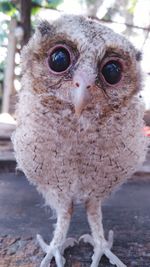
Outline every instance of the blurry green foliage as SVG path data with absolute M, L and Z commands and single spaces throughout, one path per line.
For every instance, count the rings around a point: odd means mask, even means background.
M 88 4 L 93 4 L 94 5 L 96 1 L 97 0 L 86 0 L 84 1 Z M 83 0 L 82 2 L 84 2 Z
M 128 12 L 132 14 L 134 14 L 135 9 L 137 2 L 137 0 L 130 0 L 129 3 Z
M 45 8 L 56 9 L 59 4 L 63 2 L 63 0 L 32 0 L 32 15 L 34 15 L 39 12 L 41 7 Z M 12 0 L 8 1 L 0 0 L 0 12 L 2 12 L 10 16 L 16 16 L 18 14 L 20 1 L 14 1 Z
M 16 15 L 17 10 L 15 4 L 9 1 L 4 1 L 0 0 L 0 12 L 2 12 L 10 16 L 12 16 Z
M 4 49 L 4 46 L 8 36 L 8 29 L 9 21 L 5 20 L 3 21 L 1 21 L 0 34 L 0 50 L 1 48 L 0 55 L 0 83 L 2 83 L 4 76 L 5 61 L 5 57 L 7 55 L 3 52 L 7 51 Z
M 45 1 L 41 0 L 32 0 L 32 15 L 35 15 L 40 11 L 41 7 L 46 8 L 53 9 L 57 9 L 57 6 L 63 2 L 63 0 L 49 0 Z
M 56 9 L 59 4 L 63 2 L 63 0 L 32 0 L 32 8 L 36 7 L 40 7 L 47 8 Z

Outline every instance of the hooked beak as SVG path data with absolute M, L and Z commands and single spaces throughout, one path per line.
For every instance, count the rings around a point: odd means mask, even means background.
M 74 96 L 74 101 L 73 99 L 75 110 L 75 114 L 79 117 L 81 115 L 82 111 L 84 108 L 88 103 L 90 99 L 90 95 L 87 88 L 85 87 L 87 86 L 81 85 L 79 87 L 75 89 Z
M 83 110 L 90 101 L 91 99 L 91 94 L 89 90 L 94 81 L 94 77 L 93 77 L 90 79 L 86 77 L 89 76 L 84 73 L 79 74 L 81 75 L 76 75 L 74 79 L 74 82 L 75 86 L 72 90 L 72 101 L 74 105 L 75 111 L 75 113 L 79 118 Z

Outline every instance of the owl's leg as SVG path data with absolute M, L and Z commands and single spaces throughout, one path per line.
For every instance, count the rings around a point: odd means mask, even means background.
M 71 218 L 72 212 L 72 208 L 70 207 L 67 209 L 63 207 L 63 209 L 61 209 L 58 211 L 57 212 L 57 221 L 56 228 L 54 232 L 54 236 L 49 246 L 44 242 L 43 238 L 39 235 L 37 235 L 37 239 L 42 249 L 46 254 L 46 255 L 42 261 L 40 267 L 49 267 L 49 265 L 53 257 L 55 258 L 56 263 L 57 267 L 63 267 L 65 263 L 65 260 L 63 256 L 62 256 L 64 251 L 66 247 L 71 246 L 73 246 L 75 242 L 75 240 L 71 238 L 67 239 L 66 238 Z
M 102 222 L 102 214 L 100 202 L 95 199 L 91 200 L 89 200 L 86 204 L 86 205 L 88 220 L 91 229 L 92 235 L 93 236 L 87 235 L 83 236 L 83 241 L 88 242 L 92 244 L 94 248 L 94 254 L 93 254 L 91 267 L 98 267 L 100 261 L 102 256 L 104 255 L 109 259 L 110 263 L 117 266 L 118 267 L 126 267 L 126 265 L 121 262 L 118 257 L 114 255 L 111 251 L 111 249 L 113 242 L 113 232 L 111 231 L 109 232 L 109 236 L 108 241 L 105 240 L 103 227 Z

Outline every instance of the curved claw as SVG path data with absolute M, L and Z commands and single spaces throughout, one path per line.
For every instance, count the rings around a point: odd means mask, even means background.
M 50 261 L 51 261 L 53 256 L 51 252 L 50 252 L 48 253 L 47 253 L 45 257 L 43 259 L 40 265 L 40 267 L 49 267 Z M 61 267 L 63 267 L 62 265 Z
M 64 266 L 66 261 L 64 257 L 61 255 L 59 250 L 57 249 L 54 253 L 54 255 L 57 267 L 63 267 Z
M 49 265 L 53 257 L 55 258 L 56 263 L 57 267 L 64 267 L 65 263 L 65 258 L 61 255 L 63 255 L 65 249 L 70 246 L 74 246 L 76 242 L 77 243 L 76 239 L 72 238 L 68 238 L 61 247 L 54 247 L 52 244 L 48 245 L 46 243 L 43 239 L 41 235 L 38 234 L 37 236 L 37 240 L 44 253 L 46 253 L 46 255 L 43 259 L 41 263 L 40 267 L 49 267 Z
M 48 251 L 49 247 L 43 239 L 41 235 L 37 234 L 37 240 L 39 244 L 43 251 L 43 252 L 48 253 Z
M 63 245 L 62 245 L 61 249 L 61 253 L 63 254 L 66 248 L 71 247 L 72 247 L 76 244 L 78 244 L 78 241 L 74 238 L 67 238 Z
M 79 242 L 82 241 L 85 243 L 88 243 L 94 247 L 94 242 L 92 236 L 89 234 L 85 234 L 83 235 L 79 238 Z M 114 234 L 112 230 L 110 230 L 108 236 L 108 245 L 109 249 L 111 249 L 113 245 L 113 242 Z
M 110 263 L 117 266 L 118 267 L 127 267 L 117 256 L 108 249 L 105 249 L 104 253 L 107 258 L 108 258 Z
M 65 261 L 65 260 L 61 254 L 60 250 L 56 247 L 50 246 L 52 245 L 47 245 L 45 241 L 43 240 L 42 236 L 38 234 L 37 236 L 37 240 L 39 244 L 43 251 L 44 253 L 45 251 L 46 255 L 43 259 L 41 263 L 40 267 L 49 267 L 49 265 L 53 257 L 55 258 L 56 263 L 57 267 L 64 267 Z
M 79 242 L 82 241 L 85 243 L 88 243 L 94 247 L 94 242 L 92 236 L 89 234 L 85 234 L 83 235 L 79 238 Z
M 56 251 L 52 251 L 50 250 L 46 255 L 42 261 L 40 267 L 49 267 L 49 265 L 53 257 L 55 258 L 56 263 L 57 267 L 64 267 L 65 261 L 64 257 L 61 256 L 63 255 L 61 255 L 59 250 L 57 249 L 54 250 Z
M 92 263 L 90 267 L 98 267 L 102 256 L 104 255 L 108 258 L 110 263 L 117 266 L 118 267 L 127 267 L 124 263 L 120 261 L 120 260 L 115 254 L 111 252 L 111 249 L 113 245 L 113 237 L 114 235 L 112 230 L 110 230 L 108 234 L 108 241 L 104 240 L 106 239 L 100 241 L 99 245 L 95 244 L 95 243 L 92 236 L 88 234 L 86 234 L 82 236 L 79 238 L 79 243 L 82 239 L 83 241 L 83 242 L 91 244 L 94 248 L 94 253 L 92 257 Z
M 109 249 L 111 249 L 113 245 L 114 237 L 114 233 L 111 229 L 108 234 L 108 245 Z

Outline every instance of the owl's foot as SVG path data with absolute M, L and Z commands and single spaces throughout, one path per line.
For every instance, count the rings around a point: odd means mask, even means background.
M 65 263 L 65 258 L 61 255 L 63 255 L 65 249 L 70 246 L 74 246 L 77 242 L 74 238 L 70 238 L 66 239 L 66 240 L 61 247 L 59 245 L 55 245 L 51 243 L 50 245 L 47 245 L 43 239 L 40 235 L 37 235 L 37 239 L 39 244 L 42 249 L 46 254 L 46 255 L 42 261 L 40 267 L 49 267 L 49 265 L 53 257 L 55 258 L 56 263 L 57 267 L 64 267 Z
M 117 266 L 118 267 L 127 267 L 124 263 L 120 261 L 120 260 L 116 255 L 111 252 L 111 250 L 113 243 L 113 231 L 109 231 L 108 240 L 107 242 L 105 239 L 102 239 L 96 243 L 93 239 L 91 235 L 87 234 L 80 237 L 79 241 L 83 240 L 86 243 L 90 243 L 94 248 L 94 253 L 92 257 L 92 263 L 90 267 L 98 267 L 100 261 L 102 256 L 104 255 L 108 258 L 110 263 Z

